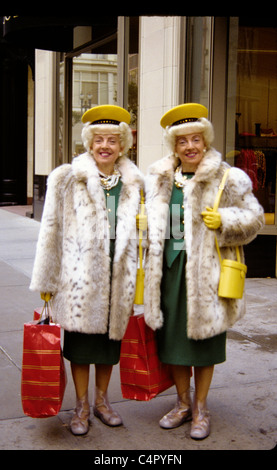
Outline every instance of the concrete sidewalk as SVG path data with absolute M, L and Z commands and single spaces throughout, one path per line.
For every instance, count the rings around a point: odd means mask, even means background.
M 190 423 L 169 431 L 161 429 L 158 424 L 159 419 L 174 405 L 176 398 L 175 388 L 171 388 L 150 402 L 138 402 L 122 399 L 118 366 L 114 367 L 109 392 L 110 400 L 123 418 L 124 426 L 117 428 L 109 428 L 92 416 L 92 423 L 88 435 L 80 437 L 73 436 L 68 427 L 75 404 L 75 396 L 69 365 L 67 361 L 68 382 L 61 412 L 56 417 L 45 419 L 34 419 L 24 416 L 21 405 L 21 372 L 23 323 L 32 320 L 34 308 L 41 305 L 40 294 L 28 291 L 40 223 L 0 208 L 0 287 L 1 309 L 0 340 L 0 369 L 1 375 L 0 398 L 0 450 L 109 450 L 166 451 L 170 453 L 188 450 L 270 450 L 276 446 L 277 438 L 277 327 L 277 279 L 246 279 L 247 315 L 228 332 L 227 351 L 227 361 L 216 367 L 208 399 L 212 420 L 211 435 L 203 441 L 194 441 L 189 437 Z M 90 398 L 94 384 L 94 371 L 91 365 Z

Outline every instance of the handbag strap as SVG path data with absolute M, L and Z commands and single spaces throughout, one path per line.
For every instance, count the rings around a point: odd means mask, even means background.
M 221 182 L 219 186 L 219 189 L 214 202 L 213 211 L 217 211 L 218 209 L 222 193 L 224 189 L 228 176 L 230 169 L 231 168 L 227 168 L 224 174 Z M 215 233 L 215 243 L 219 258 L 220 262 L 220 264 L 222 264 L 222 260 L 220 251 L 217 238 Z M 236 251 L 237 261 L 240 262 L 241 262 L 241 260 L 238 246 L 236 246 Z
M 218 192 L 214 202 L 213 211 L 215 211 L 215 213 L 218 209 L 222 193 L 224 189 L 226 182 L 230 169 L 231 168 L 227 168 L 223 176 L 221 183 L 220 183 Z

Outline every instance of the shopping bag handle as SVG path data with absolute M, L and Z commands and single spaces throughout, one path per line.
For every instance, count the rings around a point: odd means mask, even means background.
M 50 309 L 47 301 L 45 301 L 43 308 L 38 321 L 37 324 L 38 325 L 49 324 L 51 320 L 50 315 Z M 44 312 L 46 312 L 46 317 L 44 318 L 42 318 Z

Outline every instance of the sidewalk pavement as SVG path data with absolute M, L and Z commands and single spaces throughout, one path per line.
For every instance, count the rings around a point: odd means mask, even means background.
M 186 423 L 181 427 L 170 430 L 162 430 L 158 424 L 159 419 L 175 405 L 176 393 L 173 387 L 149 402 L 140 402 L 123 399 L 121 394 L 118 365 L 114 367 L 109 391 L 110 400 L 123 419 L 124 425 L 117 428 L 107 427 L 92 415 L 92 424 L 86 436 L 76 437 L 70 433 L 69 424 L 75 403 L 75 396 L 69 364 L 66 360 L 68 381 L 61 412 L 55 417 L 44 419 L 33 419 L 24 415 L 21 406 L 21 372 L 23 323 L 32 320 L 34 308 L 41 305 L 40 294 L 28 291 L 40 223 L 30 218 L 0 208 L 0 295 L 1 301 L 0 356 L 1 385 L 0 390 L 0 450 L 70 450 L 119 451 L 130 450 L 163 452 L 179 454 L 187 450 L 272 450 L 277 444 L 277 399 L 276 395 L 277 381 L 277 279 L 246 279 L 247 314 L 244 319 L 236 324 L 228 333 L 226 362 L 216 366 L 208 400 L 212 424 L 210 437 L 202 441 L 192 440 L 189 435 L 190 424 Z M 91 365 L 90 400 L 94 383 L 94 371 Z

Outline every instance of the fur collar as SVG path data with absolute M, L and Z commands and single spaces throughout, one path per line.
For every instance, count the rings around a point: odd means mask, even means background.
M 136 240 L 137 235 L 136 224 L 136 216 L 139 210 L 140 196 L 140 189 L 144 189 L 144 178 L 142 174 L 135 164 L 126 157 L 121 157 L 117 160 L 118 168 L 121 174 L 121 180 L 123 184 L 120 195 L 117 211 L 116 244 L 114 262 L 118 261 L 126 249 L 129 240 Z M 101 225 L 100 221 L 104 218 L 107 219 L 106 210 L 105 196 L 101 186 L 96 162 L 90 154 L 85 153 L 75 158 L 72 163 L 72 173 L 78 182 L 85 184 L 90 198 L 94 205 L 96 213 L 96 218 L 99 222 L 99 226 L 107 227 L 105 223 Z M 105 246 L 106 252 L 108 252 L 108 246 Z M 90 209 L 83 208 L 90 213 Z
M 200 163 L 196 171 L 194 178 L 195 182 L 207 182 L 213 179 L 219 168 L 222 160 L 221 154 L 213 148 L 210 148 L 206 153 Z M 165 175 L 174 171 L 180 162 L 179 158 L 172 154 L 165 157 L 151 165 L 149 169 L 149 173 L 153 175 Z
M 98 169 L 96 163 L 94 159 L 90 154 L 86 152 L 73 159 L 72 164 L 72 170 L 74 175 L 78 181 L 82 181 L 86 183 L 91 178 L 96 178 L 99 187 L 100 183 L 98 175 Z M 120 157 L 117 161 L 118 168 L 122 176 L 122 180 L 123 184 L 142 184 L 143 180 L 142 174 L 138 168 L 126 157 Z

